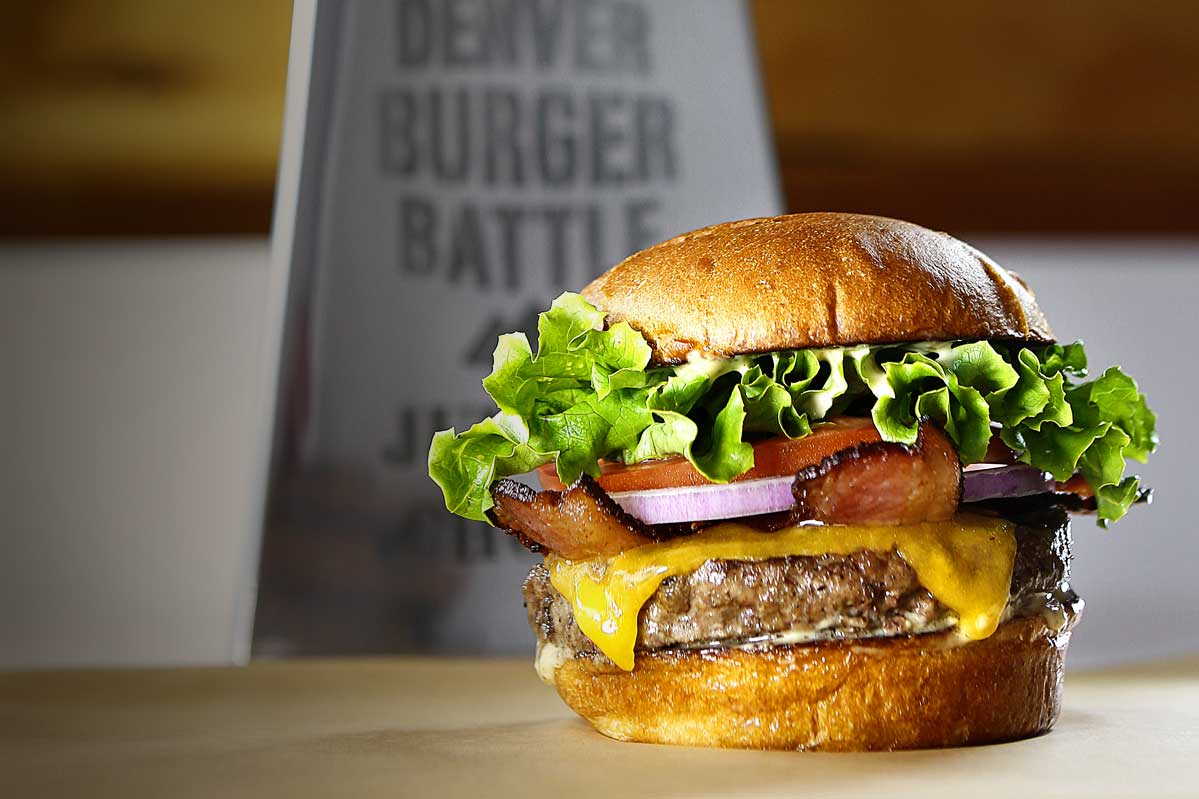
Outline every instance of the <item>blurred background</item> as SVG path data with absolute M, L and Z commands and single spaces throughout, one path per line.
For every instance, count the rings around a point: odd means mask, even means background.
M 261 476 L 251 443 L 261 440 L 270 362 L 270 245 L 288 69 L 292 3 L 49 0 L 0 3 L 0 417 L 0 525 L 1 666 L 223 662 L 245 658 L 247 578 L 257 555 Z M 1078 523 L 1078 585 L 1092 615 L 1076 640 L 1076 665 L 1199 650 L 1194 588 L 1176 565 L 1199 555 L 1184 502 L 1194 436 L 1183 423 L 1193 376 L 1177 374 L 1199 288 L 1199 6 L 1188 2 L 819 3 L 758 0 L 747 5 L 781 200 L 786 210 L 850 210 L 905 218 L 968 239 L 1033 283 L 1061 338 L 1086 337 L 1095 363 L 1120 362 L 1138 378 L 1159 415 L 1163 450 L 1143 472 L 1159 489 L 1157 502 L 1106 533 Z M 290 482 L 275 474 L 263 552 L 254 641 L 257 655 L 425 650 L 431 587 L 396 586 L 396 559 L 410 554 L 377 518 L 364 526 L 345 519 L 386 513 L 338 476 L 310 470 Z M 486 651 L 525 652 L 526 639 L 490 640 Z M 439 641 L 440 651 L 471 652 L 482 645 Z M 516 584 L 502 602 L 520 607 Z
M 789 209 L 846 208 L 916 220 L 935 227 L 977 233 L 1195 233 L 1199 228 L 1194 202 L 1199 178 L 1199 10 L 1182 0 L 1137 5 L 1097 0 L 1081 10 L 1069 2 L 818 3 L 759 0 L 749 2 L 782 184 Z M 8 238 L 253 235 L 269 234 L 285 83 L 291 3 L 280 0 L 187 2 L 48 0 L 39 3 L 3 2 L 6 24 L 0 32 L 0 177 L 3 187 L 0 234 Z

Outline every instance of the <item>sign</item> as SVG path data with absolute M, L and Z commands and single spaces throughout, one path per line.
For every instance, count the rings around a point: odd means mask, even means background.
M 670 236 L 716 222 L 781 211 L 747 12 L 740 2 L 672 0 L 399 0 L 296 4 L 297 31 L 311 30 L 311 56 L 294 46 L 275 247 L 290 269 L 255 633 L 257 653 L 406 651 L 531 652 L 519 585 L 535 559 L 502 532 L 450 515 L 426 471 L 427 446 L 435 429 L 467 426 L 495 411 L 481 387 L 499 333 L 535 329 L 535 315 L 563 290 L 576 290 L 632 252 Z

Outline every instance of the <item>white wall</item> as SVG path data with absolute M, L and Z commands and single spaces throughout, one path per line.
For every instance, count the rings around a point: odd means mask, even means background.
M 1012 238 L 972 241 L 1008 269 L 1017 271 L 1033 286 L 1059 340 L 1085 339 L 1093 375 L 1116 363 L 1137 379 L 1157 414 L 1161 447 L 1147 465 L 1130 464 L 1157 491 L 1152 506 L 1137 508 L 1108 531 L 1100 530 L 1084 517 L 1074 523 L 1075 553 L 1074 585 L 1087 603 L 1085 618 L 1072 643 L 1071 663 L 1075 666 L 1134 660 L 1199 651 L 1199 584 L 1194 571 L 1199 562 L 1199 533 L 1190 500 L 1196 498 L 1194 460 L 1199 451 L 1199 371 L 1192 353 L 1199 310 L 1199 241 L 1092 240 L 1079 242 Z
M 246 601 L 243 568 L 257 534 L 252 492 L 256 473 L 256 391 L 261 389 L 259 353 L 266 288 L 267 244 L 263 240 L 210 243 L 23 246 L 0 249 L 0 609 L 0 667 L 63 665 L 231 662 L 246 643 L 237 639 L 239 603 Z
M 265 241 L 211 243 L 46 245 L 0 248 L 0 608 L 0 667 L 60 665 L 231 662 L 238 650 L 239 591 L 258 531 L 253 492 L 262 328 L 267 288 Z M 976 242 L 1033 283 L 1061 338 L 1086 337 L 1096 367 L 1119 361 L 1139 380 L 1159 414 L 1163 449 L 1142 472 L 1158 490 L 1156 502 L 1105 533 L 1081 519 L 1076 525 L 1076 585 L 1088 601 L 1087 618 L 1074 643 L 1074 667 L 1199 650 L 1199 589 L 1192 575 L 1199 553 L 1192 508 L 1192 454 L 1199 451 L 1199 433 L 1189 421 L 1199 392 L 1199 373 L 1192 364 L 1194 316 L 1199 308 L 1199 242 L 1069 242 L 1008 238 Z

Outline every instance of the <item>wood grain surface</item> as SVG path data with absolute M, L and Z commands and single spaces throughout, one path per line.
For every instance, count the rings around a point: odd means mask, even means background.
M 757 796 L 971 796 L 1199 796 L 1193 767 L 1199 754 L 1199 659 L 1069 676 L 1063 718 L 1051 734 L 1023 742 L 966 749 L 885 754 L 832 755 L 691 749 L 619 743 L 601 737 L 570 714 L 525 660 L 362 659 L 260 662 L 245 668 L 13 673 L 0 675 L 0 769 L 7 796 L 171 797 L 442 796 Z

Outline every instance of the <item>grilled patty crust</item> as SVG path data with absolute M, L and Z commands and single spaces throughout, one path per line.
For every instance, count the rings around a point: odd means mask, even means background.
M 756 561 L 708 561 L 692 573 L 667 578 L 643 607 L 639 618 L 638 651 L 714 643 L 736 644 L 760 637 L 791 633 L 810 633 L 829 638 L 900 635 L 946 628 L 953 615 L 920 584 L 914 571 L 898 553 L 863 550 L 844 555 L 797 556 Z M 1036 596 L 1056 591 L 1068 579 L 1071 548 L 1068 515 L 1058 507 L 1049 507 L 1015 517 L 1017 546 L 1009 605 L 1017 614 Z M 551 586 L 548 571 L 540 564 L 534 567 L 524 583 L 525 605 L 540 643 L 551 643 L 569 654 L 596 653 L 597 649 L 576 625 L 569 602 Z

